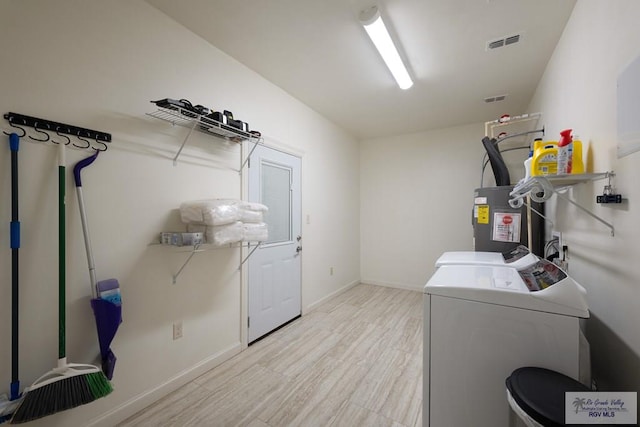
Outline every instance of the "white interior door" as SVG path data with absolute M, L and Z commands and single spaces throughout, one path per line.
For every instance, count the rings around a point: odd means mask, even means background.
M 248 343 L 252 342 L 301 314 L 301 189 L 300 180 L 301 158 L 263 146 L 258 146 L 251 156 L 248 175 L 248 187 L 249 201 L 262 203 L 269 208 L 265 215 L 265 221 L 268 225 L 269 237 L 251 256 L 248 261 Z

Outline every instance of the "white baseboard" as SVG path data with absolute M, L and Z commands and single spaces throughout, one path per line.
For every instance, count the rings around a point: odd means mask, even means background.
M 356 280 L 351 282 L 335 291 L 315 302 L 309 305 L 303 309 L 303 315 L 308 313 L 312 311 L 319 306 L 328 300 L 347 291 L 348 290 L 357 285 L 362 281 Z
M 418 286 L 398 283 L 384 282 L 373 280 L 366 279 L 362 279 L 360 283 L 374 285 L 407 290 L 423 292 L 423 286 Z
M 186 384 L 196 378 L 234 356 L 241 352 L 241 343 L 238 342 L 230 347 L 217 353 L 193 366 L 177 374 L 163 383 L 152 389 L 146 391 L 107 412 L 90 422 L 89 427 L 109 427 L 119 423 Z

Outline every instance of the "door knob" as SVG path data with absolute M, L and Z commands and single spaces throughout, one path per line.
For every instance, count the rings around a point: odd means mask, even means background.
M 299 253 L 302 251 L 302 247 L 300 246 L 299 245 L 296 249 L 296 252 Z

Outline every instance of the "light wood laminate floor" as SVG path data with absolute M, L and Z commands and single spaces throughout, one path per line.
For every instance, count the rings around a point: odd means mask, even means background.
M 326 302 L 311 312 L 272 334 L 173 393 L 121 423 L 120 427 L 149 426 L 245 426 L 254 427 L 311 426 L 364 426 L 417 427 L 422 425 L 422 296 L 420 292 L 360 284 Z

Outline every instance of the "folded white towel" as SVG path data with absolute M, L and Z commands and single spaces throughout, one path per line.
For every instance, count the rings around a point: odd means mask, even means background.
M 240 201 L 232 199 L 213 199 L 211 200 L 201 200 L 181 203 L 180 209 L 181 219 L 183 223 L 190 223 L 210 225 L 222 225 L 234 223 L 240 219 L 240 209 L 239 207 Z
M 234 223 L 240 219 L 240 212 L 237 205 L 229 204 L 221 204 L 217 206 L 203 210 L 204 224 L 216 226 Z
M 180 205 L 180 211 L 181 221 L 186 224 L 193 223 L 203 223 L 202 211 L 201 206 L 204 201 L 199 202 L 185 202 Z
M 200 200 L 181 203 L 180 212 L 182 222 L 188 224 L 202 224 L 214 226 L 220 225 L 231 224 L 237 221 L 256 223 L 264 222 L 264 212 L 268 212 L 268 207 L 259 203 L 241 201 L 236 199 L 212 199 L 208 200 Z
M 264 213 L 268 211 L 268 207 L 264 205 L 259 203 L 242 201 L 239 204 L 240 221 L 247 223 L 260 223 L 264 221 Z
M 220 246 L 232 243 L 241 242 L 244 236 L 244 230 L 242 222 L 234 222 L 236 223 L 219 226 L 209 226 L 205 233 L 205 237 L 208 243 L 211 243 L 217 246 Z
M 243 229 L 244 233 L 243 238 L 244 241 L 253 242 L 259 241 L 260 242 L 268 240 L 268 227 L 266 223 L 262 222 L 263 223 L 243 223 Z
M 199 232 L 204 233 L 206 243 L 212 244 L 217 246 L 221 246 L 242 241 L 244 236 L 244 228 L 242 222 L 234 222 L 236 223 L 217 226 L 208 226 L 200 224 L 187 224 L 187 231 L 192 232 Z
M 262 223 L 264 220 L 264 215 L 262 211 L 251 210 L 245 209 L 240 209 L 240 221 L 247 223 Z
M 268 207 L 265 205 L 259 203 L 253 202 L 240 201 L 240 206 L 242 209 L 254 211 L 264 212 L 268 211 Z

